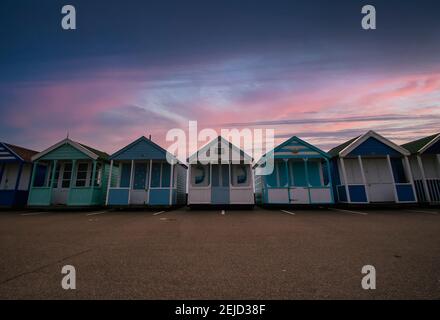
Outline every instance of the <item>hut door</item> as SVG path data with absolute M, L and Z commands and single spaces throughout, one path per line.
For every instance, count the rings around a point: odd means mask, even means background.
M 370 202 L 384 202 L 395 201 L 394 194 L 394 183 L 389 170 L 388 164 L 386 159 L 374 158 L 376 159 L 363 159 L 363 164 L 369 192 Z
M 142 205 L 148 203 L 148 183 L 149 179 L 148 178 L 149 169 L 147 163 L 135 163 L 134 172 L 133 190 L 130 190 L 131 194 L 130 200 L 130 204 L 138 205 Z
M 221 164 L 212 165 L 212 181 L 211 196 L 211 200 L 212 204 L 229 204 L 230 181 L 229 180 L 229 165 Z
M 53 205 L 61 204 L 62 205 L 67 204 L 68 197 L 70 185 L 70 181 L 72 176 L 72 163 L 63 163 L 57 166 L 55 174 L 55 184 L 53 190 Z

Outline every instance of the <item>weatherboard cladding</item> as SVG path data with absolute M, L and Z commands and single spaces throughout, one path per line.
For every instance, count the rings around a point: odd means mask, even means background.
M 401 156 L 401 153 L 372 137 L 370 137 L 356 148 L 350 152 L 349 156 L 377 156 L 375 155 L 381 156 L 385 155 L 396 156 Z
M 122 149 L 118 151 L 109 158 L 115 160 L 166 160 L 166 151 L 156 144 L 150 140 L 144 137 L 142 137 Z
M 277 158 L 293 157 L 312 156 L 320 157 L 323 156 L 323 151 L 318 151 L 315 147 L 309 146 L 306 142 L 302 141 L 297 138 L 293 138 L 279 146 L 274 149 L 274 156 Z
M 12 150 L 12 152 L 19 156 L 23 161 L 27 162 L 31 162 L 31 160 L 32 156 L 33 156 L 39 152 L 32 150 L 18 146 L 11 144 L 5 143 L 4 145 L 11 150 Z
M 15 155 L 2 143 L 0 143 L 0 161 L 3 162 L 8 162 L 17 161 L 19 160 L 16 155 Z
M 87 159 L 91 159 L 90 157 L 76 148 L 75 148 L 71 145 L 66 143 L 53 150 L 46 154 L 42 156 L 39 160 L 74 160 Z

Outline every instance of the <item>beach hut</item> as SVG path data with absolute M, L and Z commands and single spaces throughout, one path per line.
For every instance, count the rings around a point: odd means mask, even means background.
M 252 164 L 252 158 L 243 151 L 222 137 L 219 136 L 200 149 L 188 159 L 189 165 L 188 200 L 188 206 L 205 205 L 240 205 L 253 206 L 254 202 Z
M 140 138 L 110 156 L 110 171 L 112 175 L 112 179 L 108 181 L 108 188 L 106 204 L 110 206 L 163 206 L 184 205 L 186 202 L 186 182 L 187 166 L 179 161 L 172 155 L 151 140 L 141 136 Z M 115 169 L 117 168 L 118 174 L 114 175 Z
M 411 153 L 409 159 L 419 202 L 434 204 L 440 204 L 440 133 L 438 133 L 403 145 L 401 145 Z
M 44 151 L 35 155 L 32 157 L 34 172 L 36 172 L 35 168 L 40 167 L 46 168 L 43 179 L 37 179 L 34 173 L 32 175 L 28 201 L 28 205 L 36 207 L 49 206 L 69 206 L 76 207 L 99 206 L 104 204 L 105 199 L 106 183 L 108 175 L 109 165 L 108 155 L 104 152 L 95 149 L 67 138 L 61 141 Z
M 28 196 L 29 184 L 32 170 L 31 157 L 39 152 L 14 145 L 0 142 L 0 207 L 5 207 L 22 206 L 26 205 Z M 37 177 L 41 175 L 38 173 Z
M 350 140 L 330 150 L 329 153 L 332 157 L 332 168 L 335 193 L 338 202 L 343 203 L 411 203 L 417 201 L 416 195 L 408 158 L 410 154 L 406 149 L 397 145 L 373 131 L 370 131 L 365 134 Z
M 327 153 L 295 136 L 294 136 L 267 153 L 253 168 L 263 167 L 271 162 L 269 159 L 273 159 L 273 170 L 270 174 L 262 175 L 255 174 L 255 194 L 257 204 L 295 205 L 324 204 L 330 204 L 334 203 L 333 193 L 330 170 L 330 157 Z

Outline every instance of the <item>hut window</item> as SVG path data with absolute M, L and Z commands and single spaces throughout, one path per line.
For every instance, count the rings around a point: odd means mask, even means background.
M 151 187 L 156 188 L 167 188 L 170 186 L 171 170 L 171 166 L 167 163 L 153 163 L 152 167 L 151 186 Z
M 245 165 L 232 165 L 232 185 L 237 186 L 241 186 L 248 185 L 249 183 L 248 173 L 247 166 Z
M 123 163 L 121 166 L 120 186 L 122 188 L 128 188 L 130 184 L 131 166 L 131 164 L 129 163 Z
M 136 163 L 135 166 L 134 175 L 134 179 L 133 188 L 136 190 L 142 190 L 146 188 L 147 174 L 147 164 L 145 163 Z
M 84 187 L 86 186 L 88 170 L 89 166 L 88 163 L 79 163 L 78 166 L 76 180 L 76 186 L 79 187 Z
M 171 167 L 169 163 L 162 163 L 161 169 L 162 171 L 161 180 L 162 184 L 161 187 L 165 187 L 166 188 L 170 187 L 171 171 Z
M 309 177 L 309 184 L 312 186 L 320 186 L 322 185 L 321 172 L 321 167 L 319 162 L 309 160 L 307 164 L 308 171 Z
M 45 178 L 47 174 L 48 170 L 47 166 L 43 165 L 38 165 L 36 169 L 34 184 L 34 187 L 41 187 L 45 186 Z
M 198 165 L 193 167 L 193 177 L 192 184 L 195 186 L 208 186 L 209 184 L 209 166 Z
M 406 177 L 405 171 L 402 160 L 401 158 L 391 158 L 391 161 L 395 183 L 407 183 L 408 181 Z
M 288 182 L 288 173 L 286 169 L 287 169 L 284 160 L 280 160 L 282 161 L 276 161 L 275 164 L 277 171 L 276 169 L 278 176 L 278 182 L 277 186 L 284 187 L 282 186 L 287 186 Z
M 72 164 L 70 163 L 65 163 L 64 166 L 62 177 L 62 182 L 61 184 L 62 188 L 68 188 L 70 187 L 70 183 L 72 172 Z

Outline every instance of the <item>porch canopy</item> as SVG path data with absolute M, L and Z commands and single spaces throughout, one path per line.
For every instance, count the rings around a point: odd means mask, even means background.
M 329 153 L 332 157 L 332 161 L 336 193 L 339 202 L 352 203 L 372 203 L 393 202 L 398 203 L 413 202 L 417 201 L 413 180 L 408 158 L 410 154 L 407 150 L 373 131 L 370 131 L 360 136 L 350 140 L 330 150 Z

